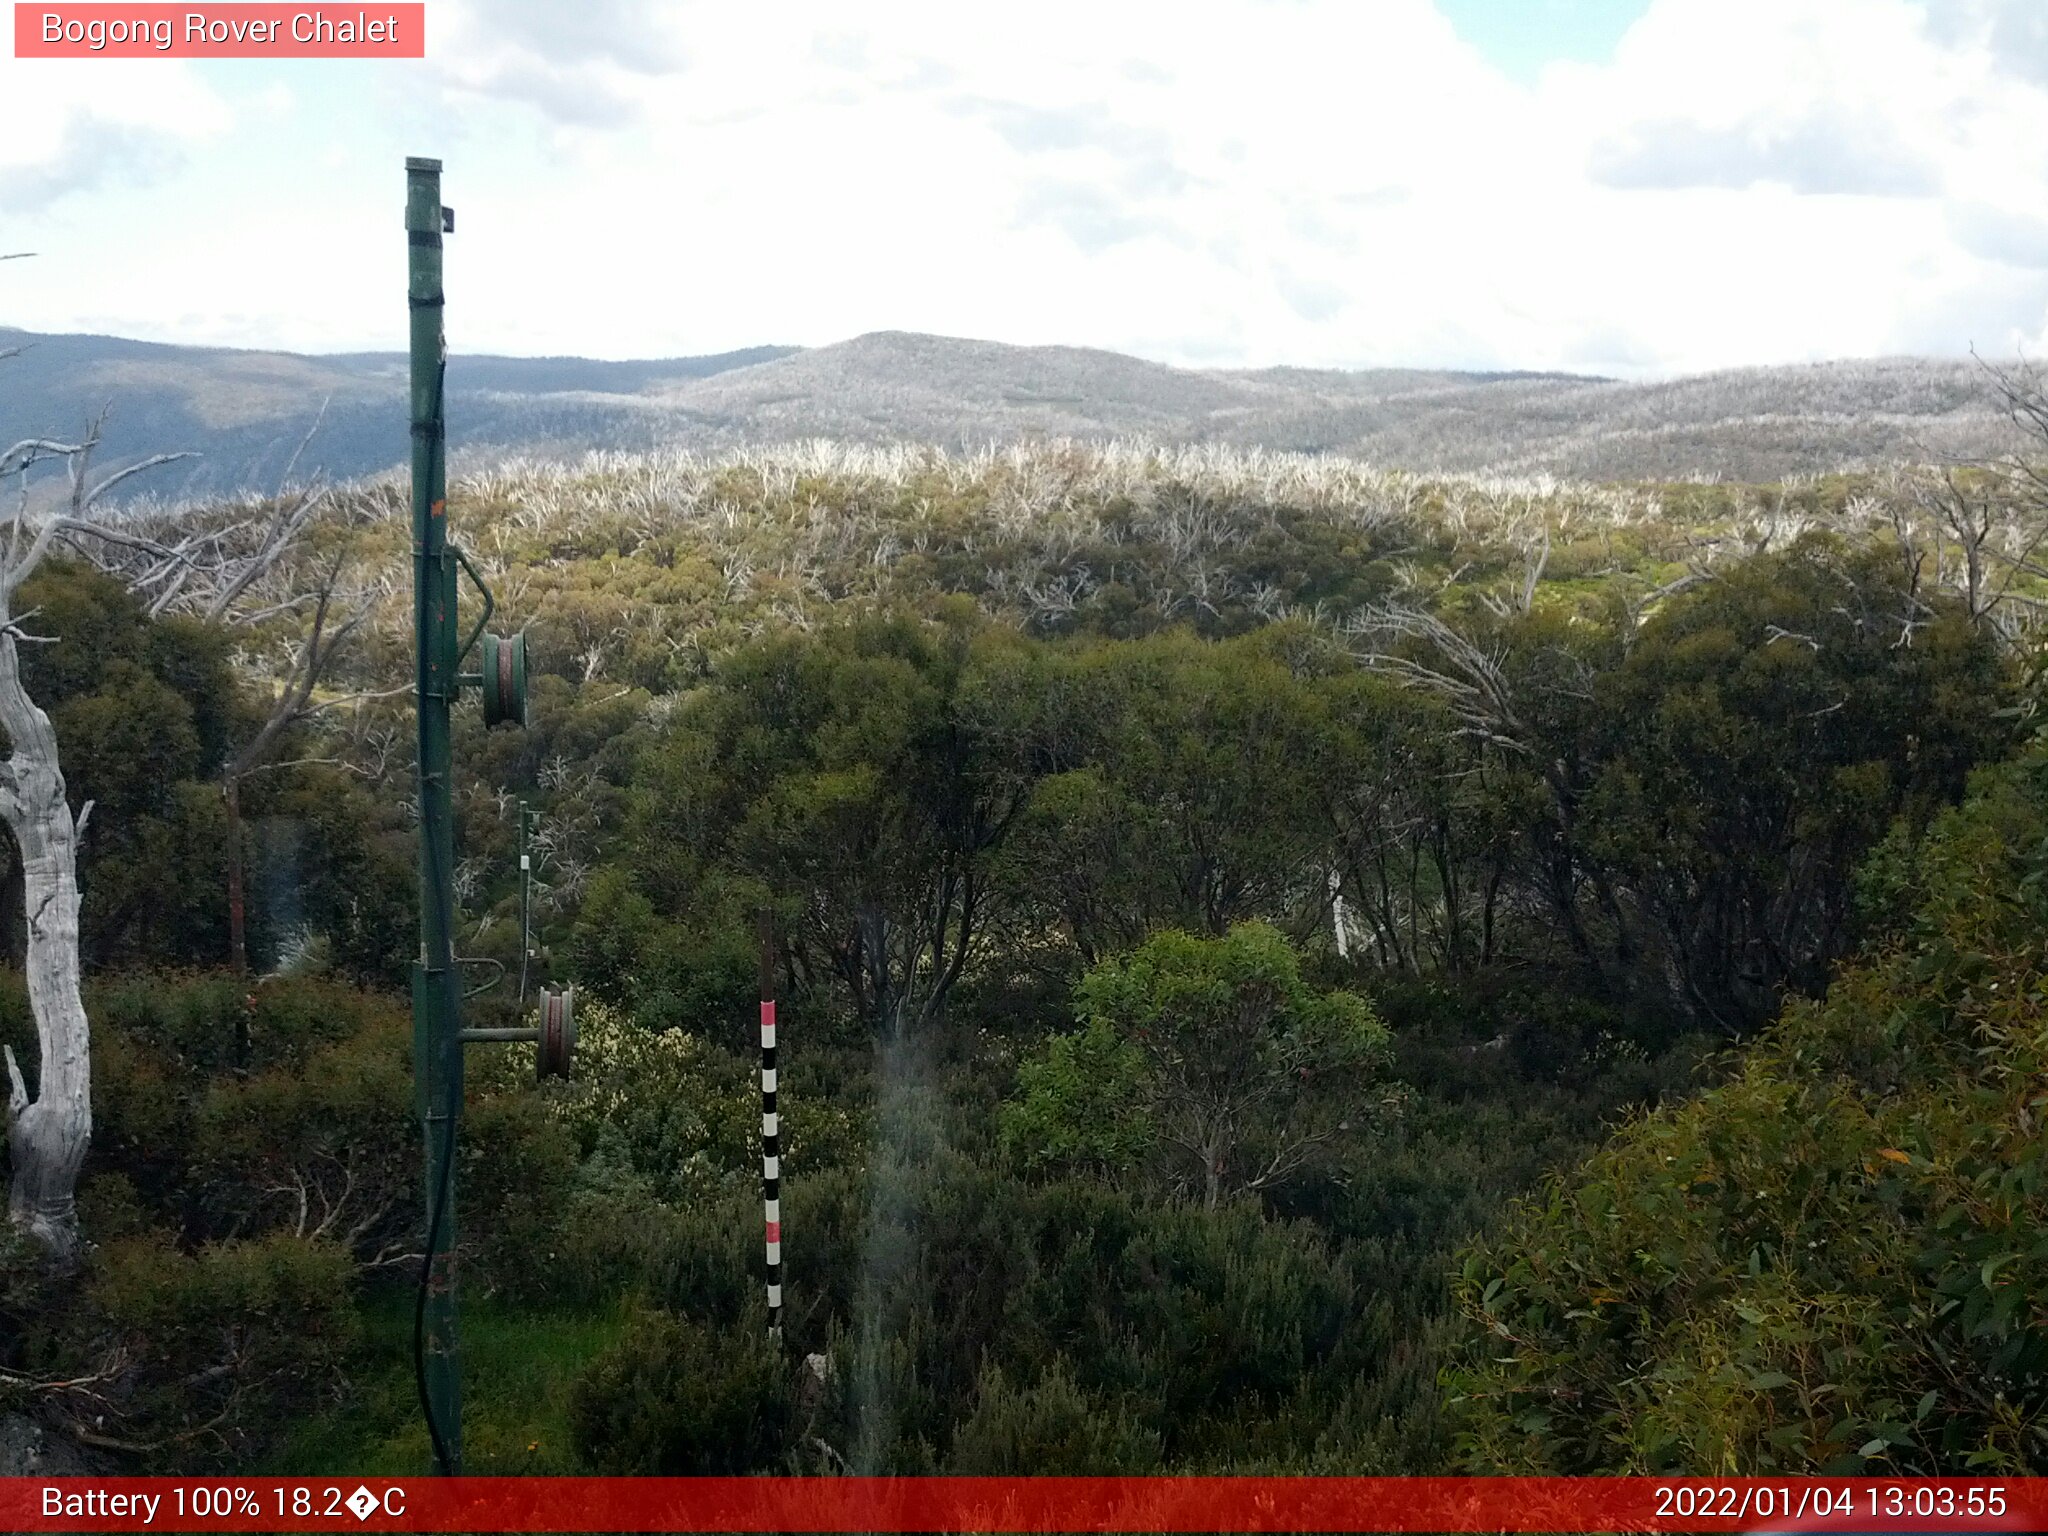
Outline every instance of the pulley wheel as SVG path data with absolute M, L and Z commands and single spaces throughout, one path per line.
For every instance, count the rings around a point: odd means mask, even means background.
M 537 1076 L 544 1079 L 548 1077 L 569 1078 L 576 1036 L 573 1012 L 573 986 L 558 991 L 546 989 L 541 995 L 539 1037 L 537 1044 Z
M 481 637 L 481 689 L 485 724 L 490 727 L 505 722 L 525 726 L 527 697 L 525 640 L 523 631 L 504 638 L 488 634 Z

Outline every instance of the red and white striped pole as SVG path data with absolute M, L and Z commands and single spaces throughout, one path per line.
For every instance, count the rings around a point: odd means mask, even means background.
M 772 916 L 764 910 L 759 919 L 760 957 L 760 1002 L 762 1141 L 762 1183 L 764 1202 L 767 1301 L 770 1339 L 780 1343 L 782 1316 L 779 1121 L 777 1106 L 776 1033 Z

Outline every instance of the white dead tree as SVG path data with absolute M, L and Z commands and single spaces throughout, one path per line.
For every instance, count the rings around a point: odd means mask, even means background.
M 69 1262 L 79 1243 L 73 1191 L 91 1135 L 89 1027 L 80 990 L 78 845 L 92 808 L 90 800 L 74 815 L 69 807 L 56 736 L 46 713 L 29 694 L 20 671 L 20 646 L 51 641 L 22 627 L 34 614 L 16 612 L 20 588 L 59 543 L 72 548 L 111 544 L 149 555 L 153 564 L 178 563 L 187 555 L 95 520 L 95 509 L 110 492 L 134 476 L 186 455 L 158 454 L 92 481 L 88 470 L 101 425 L 97 420 L 81 443 L 28 438 L 0 452 L 0 482 L 13 475 L 21 481 L 20 496 L 0 561 L 0 728 L 4 728 L 10 755 L 0 766 L 0 813 L 16 843 L 22 867 L 27 921 L 26 973 L 39 1050 L 37 1092 L 32 1096 L 11 1047 L 4 1048 L 8 1087 L 6 1122 L 11 1167 L 9 1219 L 61 1262 Z M 30 527 L 26 473 L 32 465 L 50 459 L 69 465 L 71 488 L 67 506 Z
M 0 453 L 0 484 L 12 477 L 21 483 L 0 566 L 0 722 L 11 754 L 0 768 L 0 810 L 21 855 L 27 923 L 26 969 L 39 1053 L 36 1093 L 32 1097 L 20 1064 L 8 1049 L 9 1219 L 62 1263 L 74 1258 L 79 1242 L 73 1193 L 91 1135 L 90 1032 L 80 990 L 78 849 L 92 804 L 70 811 L 55 732 L 20 677 L 20 645 L 60 640 L 25 629 L 34 612 L 16 612 L 20 587 L 60 548 L 115 576 L 156 615 L 176 609 L 218 624 L 251 623 L 310 605 L 309 634 L 295 647 L 281 695 L 257 736 L 228 765 L 230 778 L 252 770 L 284 729 L 322 707 L 311 697 L 339 642 L 359 625 L 375 593 L 338 621 L 333 564 L 312 592 L 280 599 L 276 583 L 290 581 L 302 534 L 321 498 L 314 492 L 279 498 L 268 517 L 225 521 L 173 513 L 114 521 L 101 512 L 108 495 L 136 476 L 189 455 L 161 453 L 95 478 L 91 470 L 105 415 L 78 442 L 27 438 Z M 51 460 L 67 467 L 70 495 L 57 511 L 37 518 L 29 510 L 28 471 Z
M 2039 367 L 2024 361 L 2004 366 L 1979 359 L 1995 406 L 2017 428 L 2016 448 L 1998 457 L 1970 459 L 1928 453 L 1928 463 L 1898 470 L 1881 485 L 1876 503 L 1889 514 L 1890 531 L 1904 563 L 1908 588 L 1917 602 L 1923 586 L 1961 598 L 1970 620 L 2026 655 L 2036 653 L 2038 636 L 2048 620 L 2048 456 L 2048 383 Z

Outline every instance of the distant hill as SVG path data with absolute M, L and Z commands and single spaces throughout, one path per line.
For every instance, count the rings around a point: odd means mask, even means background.
M 335 478 L 350 478 L 397 466 L 406 455 L 406 356 L 400 353 L 318 355 L 171 346 L 93 335 L 42 335 L 0 327 L 0 351 L 19 346 L 20 355 L 0 363 L 0 439 L 73 434 L 99 408 L 109 405 L 104 454 L 110 464 L 154 451 L 193 450 L 201 456 L 152 479 L 161 494 L 190 495 L 273 484 L 317 417 L 321 424 L 300 461 L 301 470 L 322 469 Z M 516 447 L 522 451 L 575 453 L 600 446 L 647 447 L 665 439 L 672 412 L 650 400 L 649 393 L 786 356 L 791 348 L 761 347 L 708 356 L 617 362 L 587 359 L 450 356 L 448 384 L 451 441 L 458 449 Z
M 1356 456 L 1393 467 L 1619 480 L 1707 477 L 1751 481 L 1946 453 L 1979 455 L 2008 445 L 2010 426 L 1992 409 L 1980 368 L 1968 361 L 1903 358 L 1745 369 L 1644 384 L 1562 374 L 1403 370 L 1188 370 L 1083 347 L 1036 348 L 887 331 L 816 349 L 764 347 L 703 357 L 617 362 L 572 358 L 451 357 L 450 434 L 458 453 L 557 456 L 593 449 L 710 448 L 811 437 L 965 446 L 1042 437 L 1132 437 Z M 159 492 L 190 495 L 273 483 L 325 401 L 325 416 L 300 465 L 347 478 L 396 466 L 405 452 L 405 358 L 398 353 L 319 356 L 167 346 L 97 336 L 43 335 L 0 329 L 0 346 L 25 349 L 0 367 L 0 440 L 74 430 L 90 411 L 109 403 L 108 461 L 175 447 L 203 455 L 156 481 Z

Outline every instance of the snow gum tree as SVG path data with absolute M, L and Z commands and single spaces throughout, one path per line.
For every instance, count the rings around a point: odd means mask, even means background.
M 48 716 L 29 694 L 20 673 L 20 646 L 50 640 L 22 628 L 33 613 L 16 613 L 16 594 L 60 540 L 73 547 L 84 537 L 119 542 L 129 536 L 89 521 L 93 506 L 121 481 L 176 456 L 157 456 L 88 483 L 88 469 L 98 425 L 81 444 L 29 438 L 0 453 L 0 477 L 20 476 L 23 489 L 0 562 L 0 726 L 7 738 L 8 756 L 0 766 L 0 814 L 15 841 L 22 865 L 27 926 L 26 973 L 39 1050 L 37 1091 L 31 1096 L 21 1065 L 6 1047 L 10 1220 L 62 1261 L 72 1258 L 79 1242 L 73 1192 L 91 1134 L 89 1028 L 80 991 L 78 843 L 92 807 L 88 800 L 74 815 L 68 801 L 57 739 Z M 68 463 L 72 484 L 68 515 L 50 516 L 29 532 L 26 477 L 29 466 L 50 458 Z
M 32 632 L 34 610 L 19 610 L 21 587 L 54 553 L 82 557 L 116 574 L 140 595 L 187 586 L 247 585 L 250 561 L 266 565 L 279 558 L 276 546 L 241 553 L 215 529 L 168 530 L 106 517 L 99 510 L 109 493 L 135 476 L 185 455 L 159 454 L 95 477 L 90 466 L 102 423 L 96 420 L 81 441 L 28 438 L 0 451 L 0 481 L 18 480 L 20 491 L 12 518 L 0 540 L 0 723 L 6 755 L 0 762 L 0 815 L 15 843 L 23 871 L 27 986 L 37 1037 L 34 1092 L 23 1063 L 6 1049 L 9 1221 L 62 1265 L 75 1259 L 80 1241 L 74 1195 L 92 1132 L 90 1029 L 81 993 L 78 850 L 93 802 L 71 809 L 55 729 L 23 680 L 20 647 L 62 639 Z M 31 515 L 28 476 L 33 465 L 59 463 L 68 472 L 69 494 L 53 513 Z

